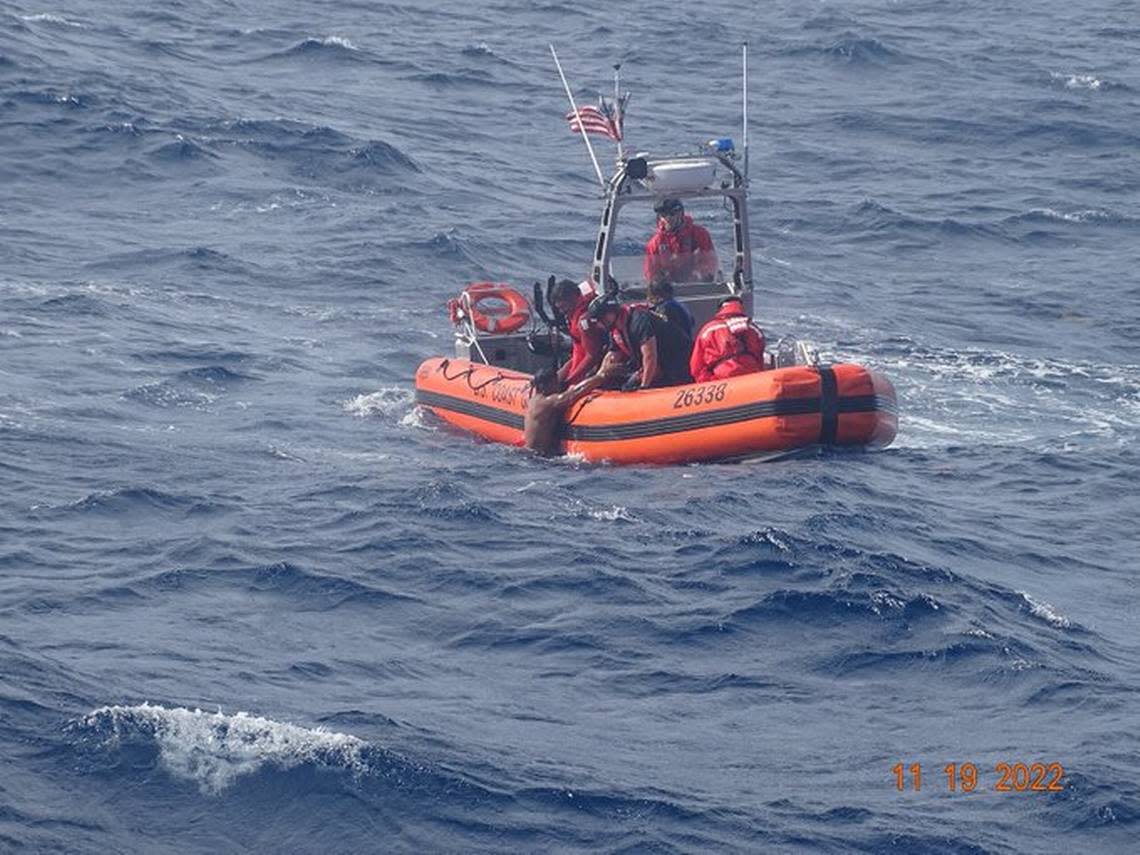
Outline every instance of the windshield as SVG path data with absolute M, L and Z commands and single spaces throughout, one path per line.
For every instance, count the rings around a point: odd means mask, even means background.
M 715 197 L 678 200 L 680 206 L 655 214 L 654 201 L 660 209 L 660 199 L 631 202 L 622 207 L 613 235 L 608 273 L 623 288 L 644 288 L 655 280 L 667 281 L 674 285 L 694 283 L 723 283 L 731 270 L 734 253 L 732 211 L 728 200 Z

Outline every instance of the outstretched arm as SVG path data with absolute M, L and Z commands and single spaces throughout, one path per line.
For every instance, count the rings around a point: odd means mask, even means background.
M 553 404 L 557 407 L 567 407 L 578 398 L 599 387 L 620 370 L 621 365 L 614 351 L 610 351 L 604 355 L 597 373 L 554 397 Z
M 599 372 L 569 388 L 555 397 L 553 402 L 555 407 L 562 408 L 567 407 L 580 397 L 601 386 L 607 378 L 603 373 Z

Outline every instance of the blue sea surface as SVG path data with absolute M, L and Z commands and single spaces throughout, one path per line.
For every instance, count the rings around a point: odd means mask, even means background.
M 0 2 L 0 851 L 59 852 L 1136 852 L 1140 831 L 1140 81 L 1136 0 L 774 3 L 518 0 L 462 4 L 342 2 Z M 633 93 L 626 133 L 634 150 L 677 151 L 740 130 L 739 43 L 750 41 L 752 220 L 758 318 L 769 334 L 814 340 L 826 359 L 862 361 L 894 381 L 902 412 L 896 444 L 877 454 L 828 451 L 771 464 L 620 468 L 543 460 L 451 430 L 414 406 L 412 374 L 422 359 L 453 352 L 445 302 L 469 282 L 583 275 L 601 210 L 589 159 L 564 122 L 565 100 L 546 45 L 554 42 L 581 99 L 609 90 L 614 61 Z M 1062 764 L 1061 792 L 999 791 L 1001 763 Z M 949 790 L 946 764 L 976 764 L 978 788 Z

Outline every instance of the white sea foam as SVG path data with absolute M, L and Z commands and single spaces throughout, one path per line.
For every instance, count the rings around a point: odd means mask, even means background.
M 272 444 L 267 447 L 267 452 L 274 458 L 291 462 L 307 462 L 306 459 L 292 452 Z
M 368 771 L 363 752 L 368 744 L 355 737 L 318 728 L 310 729 L 238 712 L 231 715 L 205 712 L 199 709 L 169 708 L 146 703 L 135 706 L 108 706 L 93 710 L 78 725 L 104 734 L 106 747 L 114 748 L 125 738 L 140 736 L 153 738 L 158 748 L 160 762 L 172 775 L 195 782 L 204 794 L 218 794 L 240 776 L 253 773 L 267 765 L 286 770 L 305 763 L 341 768 L 360 774 Z
M 39 13 L 20 16 L 22 21 L 33 22 L 46 23 L 75 28 L 85 29 L 86 27 L 81 23 L 63 17 L 58 15 L 47 13 Z
M 1085 89 L 1095 91 L 1101 90 L 1107 85 L 1105 81 L 1091 74 L 1066 74 L 1053 72 L 1050 77 L 1056 82 L 1062 83 L 1066 88 L 1073 89 Z
M 318 40 L 322 45 L 329 46 L 335 46 L 354 51 L 358 49 L 347 38 L 334 35 L 332 36 L 327 36 Z
M 950 445 L 968 445 L 1013 446 L 1026 444 L 1035 440 L 1035 435 L 1023 429 L 1003 425 L 1000 429 L 984 428 L 955 422 L 953 416 L 948 415 L 939 419 L 924 418 L 905 410 L 900 417 L 899 435 L 891 447 L 923 450 L 941 448 Z
M 286 314 L 296 316 L 315 319 L 319 321 L 328 321 L 338 319 L 343 317 L 343 313 L 336 309 L 328 306 L 296 304 L 285 306 L 284 310 Z
M 1034 663 L 1019 657 L 1010 662 L 1009 665 L 1011 671 L 1018 672 L 1044 667 L 1039 663 Z M 1008 653 L 1008 647 L 1006 651 Z
M 876 591 L 871 594 L 871 604 L 872 611 L 876 614 L 881 614 L 881 610 L 902 611 L 905 607 L 905 602 L 887 591 Z
M 576 499 L 573 501 L 574 507 L 574 515 L 578 517 L 587 517 L 595 520 L 615 522 L 620 520 L 634 523 L 636 519 L 626 507 L 618 505 L 600 506 L 593 506 L 586 502 Z
M 426 411 L 423 407 L 415 406 L 401 418 L 399 423 L 402 427 L 427 430 L 436 430 L 435 426 L 428 423 L 424 418 Z
M 634 521 L 634 518 L 625 506 L 614 505 L 607 508 L 596 508 L 587 510 L 587 515 L 596 520 L 603 521 L 615 521 L 619 520 Z
M 218 399 L 219 395 L 197 390 L 178 389 L 162 381 L 137 387 L 119 396 L 121 400 L 132 400 L 139 401 L 163 408 L 190 408 L 208 412 L 210 408 Z
M 1039 444 L 1055 450 L 1063 440 L 1090 437 L 1130 439 L 1135 433 L 1135 390 L 1140 382 L 1140 366 L 1122 364 L 1110 365 L 1053 358 L 1038 358 L 997 351 L 914 348 L 903 355 L 881 357 L 876 360 L 899 387 L 901 407 L 899 447 L 932 447 L 955 441 L 1004 445 Z
M 342 459 L 356 462 L 367 463 L 379 463 L 390 459 L 392 455 L 382 452 L 359 452 L 338 450 L 331 452 L 331 454 Z
M 543 459 L 544 465 L 550 465 L 567 466 L 571 468 L 577 469 L 584 466 L 593 465 L 586 458 L 584 453 L 580 452 L 568 452 L 568 453 L 558 456 Z M 610 461 L 602 460 L 599 465 L 610 465 Z
M 1085 223 L 1105 221 L 1115 220 L 1114 215 L 1107 211 L 1096 209 L 1087 209 L 1066 213 L 1050 208 L 1038 208 L 1030 210 L 1030 214 L 1060 221 L 1078 223 Z
M 350 400 L 344 402 L 343 407 L 346 412 L 361 418 L 377 415 L 382 415 L 405 409 L 413 402 L 414 396 L 411 390 L 401 387 L 386 387 L 372 393 L 361 394 Z
M 1066 617 L 1058 612 L 1051 604 L 1038 601 L 1024 591 L 1016 592 L 1023 598 L 1031 614 L 1035 617 L 1048 623 L 1056 628 L 1067 628 L 1071 627 L 1071 621 Z

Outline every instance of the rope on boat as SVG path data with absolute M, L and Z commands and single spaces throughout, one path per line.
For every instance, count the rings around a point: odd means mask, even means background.
M 453 376 L 449 376 L 447 372 L 447 368 L 450 363 L 446 358 L 440 365 L 438 370 L 443 374 L 445 380 L 452 382 L 462 378 L 466 380 L 467 384 L 472 391 L 477 391 L 493 383 L 499 382 L 507 378 L 501 372 L 481 383 L 477 385 L 472 382 L 471 378 L 475 370 L 475 366 L 471 365 L 466 369 L 460 371 Z

